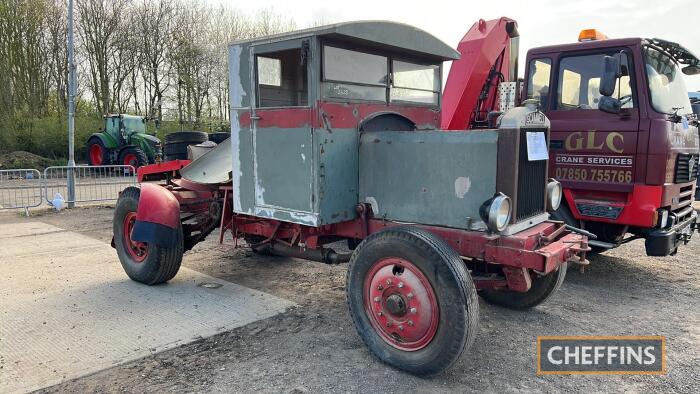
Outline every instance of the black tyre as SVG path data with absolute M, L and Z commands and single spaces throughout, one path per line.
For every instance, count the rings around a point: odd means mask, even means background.
M 346 289 L 348 307 L 360 337 L 374 355 L 387 364 L 414 374 L 426 376 L 436 374 L 451 366 L 473 342 L 478 323 L 478 302 L 473 282 L 459 255 L 441 239 L 429 232 L 413 227 L 394 227 L 373 234 L 363 241 L 354 252 L 348 267 Z
M 149 285 L 153 285 L 166 282 L 176 275 L 180 267 L 183 254 L 183 236 L 181 227 L 177 231 L 177 239 L 173 248 L 166 248 L 151 244 L 142 243 L 131 240 L 131 233 L 135 219 L 140 195 L 140 187 L 128 187 L 121 194 L 117 202 L 113 222 L 114 244 L 123 269 L 132 280 Z
M 147 155 L 140 148 L 136 147 L 126 147 L 120 151 L 118 160 L 118 164 L 123 165 L 130 165 L 135 168 L 141 167 L 149 164 Z
M 164 142 L 165 144 L 172 143 L 185 142 L 191 144 L 198 144 L 207 141 L 209 138 L 207 132 L 197 131 L 182 131 L 180 132 L 174 132 L 166 135 Z
M 215 133 L 210 133 L 209 136 L 209 140 L 219 144 L 231 137 L 230 133 L 224 132 L 217 132 Z
M 506 290 L 496 290 L 486 289 L 479 293 L 483 299 L 492 304 L 518 310 L 522 310 L 531 308 L 541 304 L 548 300 L 559 288 L 563 282 L 567 271 L 567 263 L 564 263 L 555 270 L 546 275 L 541 276 L 536 274 L 530 274 L 533 276 L 530 290 L 526 292 L 518 292 Z
M 179 143 L 171 143 L 165 144 L 163 149 L 165 161 L 178 160 L 187 160 L 187 147 L 194 144 L 187 142 L 181 142 Z
M 87 161 L 89 165 L 93 166 L 106 165 L 110 164 L 110 160 L 109 151 L 104 145 L 100 139 L 95 137 L 90 139 L 87 144 Z

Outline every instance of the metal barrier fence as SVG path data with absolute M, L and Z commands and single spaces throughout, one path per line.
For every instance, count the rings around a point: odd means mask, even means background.
M 123 189 L 137 183 L 135 167 L 123 165 L 108 165 L 106 166 L 77 166 L 73 167 L 63 166 L 46 167 L 43 175 L 44 193 L 45 201 L 51 205 L 56 193 L 60 193 L 63 200 L 67 203 L 105 201 L 116 200 Z M 68 178 L 72 172 L 75 182 L 75 198 L 69 199 L 68 192 Z
M 11 170 L 0 170 L 0 210 L 23 208 L 28 217 L 28 208 L 40 206 L 42 202 L 42 180 L 41 173 L 35 169 L 15 169 Z

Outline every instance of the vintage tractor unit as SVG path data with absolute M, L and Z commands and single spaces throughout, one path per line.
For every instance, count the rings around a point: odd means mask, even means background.
M 89 165 L 107 165 L 111 164 L 130 165 L 135 168 L 154 163 L 162 157 L 161 141 L 155 136 L 147 133 L 146 128 L 146 119 L 139 116 L 120 114 L 111 114 L 104 117 L 104 129 L 89 136 L 87 144 L 87 157 Z
M 364 343 L 382 361 L 415 374 L 432 375 L 452 365 L 477 336 L 478 294 L 491 303 L 522 310 L 543 303 L 562 285 L 568 263 L 586 264 L 585 253 L 589 250 L 586 233 L 549 219 L 548 211 L 556 210 L 562 198 L 561 186 L 547 176 L 549 121 L 532 103 L 504 112 L 489 130 L 439 131 L 442 61 L 457 59 L 460 54 L 428 33 L 404 24 L 374 21 L 345 23 L 233 43 L 229 46 L 231 139 L 183 167 L 181 162 L 157 164 L 152 169 L 169 175 L 160 184 L 148 183 L 122 191 L 114 216 L 114 245 L 128 277 L 148 285 L 166 282 L 177 273 L 184 253 L 220 226 L 219 241 L 229 232 L 236 244 L 243 239 L 255 252 L 301 258 L 332 264 L 349 262 L 346 289 L 350 314 Z M 331 244 L 345 241 L 352 253 L 346 253 Z

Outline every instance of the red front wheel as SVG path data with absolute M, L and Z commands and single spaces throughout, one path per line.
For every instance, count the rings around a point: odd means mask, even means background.
M 384 230 L 374 234 L 363 241 L 354 252 L 348 268 L 346 289 L 349 309 L 359 335 L 371 351 L 386 364 L 420 375 L 431 375 L 436 374 L 451 366 L 473 342 L 478 322 L 478 301 L 473 283 L 459 255 L 440 238 L 424 230 L 412 227 L 398 227 Z

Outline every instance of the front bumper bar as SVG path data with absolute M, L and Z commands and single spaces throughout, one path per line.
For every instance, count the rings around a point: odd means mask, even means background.
M 660 229 L 649 232 L 645 237 L 645 245 L 647 256 L 666 256 L 676 254 L 677 250 L 681 243 L 687 244 L 695 231 L 698 227 L 697 211 L 693 211 L 691 216 L 685 220 L 667 229 Z

